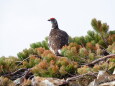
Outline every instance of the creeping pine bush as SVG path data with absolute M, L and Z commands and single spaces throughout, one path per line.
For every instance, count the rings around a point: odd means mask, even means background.
M 109 25 L 106 24 L 108 23 L 103 23 L 99 20 L 96 20 L 94 17 L 91 22 L 92 30 L 90 30 L 88 31 L 86 36 L 82 36 L 78 37 L 79 36 L 73 37 L 69 37 L 69 44 L 62 47 L 61 52 L 62 57 L 57 56 L 49 50 L 48 45 L 48 37 L 46 37 L 46 39 L 41 42 L 32 43 L 29 49 L 25 49 L 17 54 L 17 57 L 19 58 L 13 57 L 8 57 L 10 58 L 2 57 L 0 59 L 0 75 L 5 74 L 9 72 L 13 72 L 20 68 L 29 68 L 33 69 L 31 71 L 34 75 L 44 77 L 51 77 L 64 78 L 78 74 L 83 74 L 93 72 L 97 72 L 100 70 L 108 70 L 113 71 L 113 70 L 115 67 L 115 59 L 114 57 L 109 59 L 108 63 L 104 61 L 96 64 L 92 67 L 86 66 L 83 65 L 90 63 L 95 60 L 101 58 L 106 55 L 111 54 L 115 54 L 115 30 L 111 31 L 109 31 Z M 25 82 L 25 84 L 27 84 L 31 82 L 29 80 L 28 83 Z M 0 77 L 0 79 L 2 78 L 4 77 Z M 7 79 L 4 80 L 4 81 L 5 82 Z M 9 80 L 8 82 L 10 82 Z
M 15 71 L 18 67 L 16 61 L 19 61 L 19 59 L 15 57 L 10 57 L 12 56 L 8 57 L 1 57 L 0 60 L 0 74 L 5 74 L 6 73 Z

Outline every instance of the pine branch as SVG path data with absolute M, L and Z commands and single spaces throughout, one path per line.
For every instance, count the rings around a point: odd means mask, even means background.
M 104 42 L 107 48 L 108 44 L 106 38 L 101 34 L 103 33 L 100 33 L 101 37 Z

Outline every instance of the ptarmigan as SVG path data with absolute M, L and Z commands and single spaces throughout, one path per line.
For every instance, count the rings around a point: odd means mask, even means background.
M 60 56 L 60 52 L 59 54 L 61 48 L 65 45 L 68 45 L 68 41 L 69 37 L 67 33 L 64 31 L 59 29 L 57 21 L 55 18 L 51 18 L 47 21 L 51 21 L 52 27 L 51 31 L 48 38 L 48 42 L 50 50 L 54 53 L 56 54 L 54 55 Z

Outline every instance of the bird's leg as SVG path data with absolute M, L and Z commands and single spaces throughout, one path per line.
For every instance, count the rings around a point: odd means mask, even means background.
M 55 55 L 58 56 L 63 56 L 57 51 L 59 50 L 55 50 Z

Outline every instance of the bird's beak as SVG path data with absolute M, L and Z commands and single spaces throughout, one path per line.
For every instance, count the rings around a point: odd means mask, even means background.
M 47 20 L 50 21 L 50 19 Z

